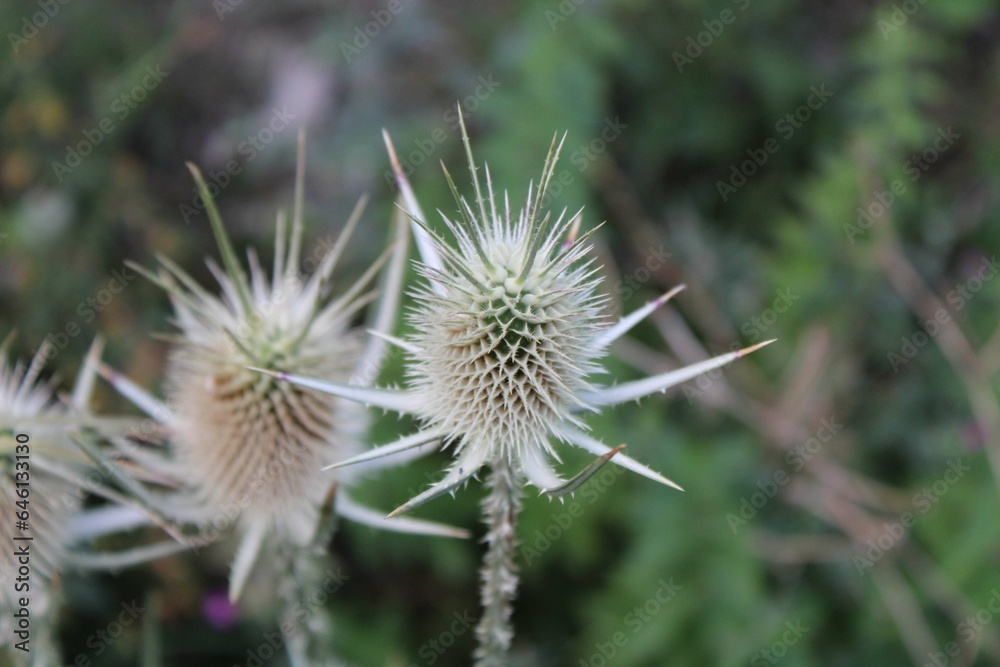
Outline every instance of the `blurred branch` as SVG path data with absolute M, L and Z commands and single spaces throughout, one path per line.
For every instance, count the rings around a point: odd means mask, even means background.
M 944 301 L 928 287 L 905 255 L 890 219 L 877 235 L 877 259 L 883 274 L 915 315 L 925 321 L 936 321 L 941 313 L 949 314 L 951 320 L 940 326 L 936 334 L 929 337 L 941 351 L 964 386 L 978 427 L 983 434 L 984 445 L 995 482 L 1000 489 L 1000 442 L 996 439 L 1000 425 L 1000 406 L 990 383 L 989 363 L 980 358 L 956 317 L 945 305 Z
M 779 563 L 794 564 L 821 562 L 835 562 L 851 558 L 855 552 L 852 542 L 841 537 L 829 535 L 797 535 L 789 536 L 758 529 L 755 533 L 750 546 L 757 555 Z
M 923 665 L 927 656 L 937 651 L 933 640 L 933 634 L 927 621 L 919 611 L 921 606 L 912 591 L 909 585 L 892 563 L 886 563 L 881 566 L 873 568 L 872 575 L 875 587 L 879 591 L 915 665 Z
M 968 599 L 963 593 L 944 573 L 939 565 L 935 562 L 920 548 L 909 549 L 901 559 L 902 563 L 912 574 L 914 580 L 919 581 L 927 590 L 932 591 L 941 606 L 949 615 L 957 627 L 979 611 L 978 606 Z M 1000 663 L 1000 630 L 994 628 L 992 632 L 985 631 L 977 637 L 977 644 L 988 652 L 995 663 Z M 977 651 L 964 651 L 960 656 L 970 664 L 975 661 Z
M 892 488 L 834 461 L 825 444 L 778 494 L 785 502 L 803 509 L 841 533 L 785 536 L 756 528 L 751 547 L 758 556 L 783 564 L 849 561 L 884 530 L 885 516 L 898 516 L 909 508 L 910 496 L 905 490 Z M 784 461 L 786 454 L 812 438 L 815 420 L 830 416 L 832 387 L 822 380 L 838 357 L 827 328 L 812 327 L 798 341 L 779 379 L 769 382 L 753 364 L 742 364 L 699 388 L 698 400 L 737 419 L 755 430 L 771 456 Z M 970 610 L 970 604 L 907 534 L 886 553 L 873 572 L 874 587 L 880 593 L 907 649 L 917 665 L 934 649 L 933 636 L 919 598 L 898 570 L 901 557 L 917 559 L 923 576 L 916 576 L 914 586 L 953 618 Z M 943 327 L 936 341 L 965 383 L 977 417 L 992 436 L 997 431 L 998 415 L 996 402 L 989 387 L 989 369 L 1000 366 L 1000 328 L 978 356 L 957 323 L 952 327 Z M 620 168 L 610 158 L 601 160 L 595 181 L 617 225 L 622 228 L 636 256 L 643 257 L 661 238 Z M 683 281 L 690 287 L 678 304 L 712 345 L 726 345 L 738 334 L 697 274 L 673 255 L 653 278 L 667 285 Z M 627 362 L 642 368 L 671 368 L 711 356 L 700 338 L 677 311 L 667 307 L 653 314 L 653 319 L 678 362 L 634 341 L 620 343 Z M 911 308 L 924 319 L 932 319 L 945 304 L 925 286 L 893 238 L 882 240 L 878 254 L 880 266 Z M 839 441 L 852 441 L 850 428 L 837 433 Z M 993 465 L 1000 481 L 1000 464 Z M 992 461 L 996 447 L 990 447 Z

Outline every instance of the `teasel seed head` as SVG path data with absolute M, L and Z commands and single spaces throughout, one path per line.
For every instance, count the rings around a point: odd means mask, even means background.
M 603 352 L 596 343 L 605 322 L 604 299 L 596 291 L 598 281 L 589 263 L 581 261 L 588 248 L 582 243 L 564 247 L 563 237 L 576 221 L 563 215 L 550 226 L 548 217 L 538 220 L 538 211 L 529 206 L 513 219 L 509 210 L 498 216 L 490 190 L 491 210 L 484 221 L 462 200 L 468 224 L 461 227 L 445 217 L 445 222 L 458 241 L 457 247 L 436 241 L 435 248 L 444 261 L 445 272 L 422 265 L 419 270 L 430 283 L 415 292 L 418 304 L 410 319 L 415 332 L 411 340 L 416 349 L 408 373 L 411 388 L 420 398 L 420 414 L 429 428 L 455 434 L 456 453 L 484 463 L 502 457 L 543 489 L 553 484 L 542 462 L 555 455 L 551 445 L 554 423 L 582 424 L 573 412 L 591 407 L 579 395 L 590 386 L 586 377 L 600 369 L 592 361 Z
M 451 442 L 457 455 L 444 478 L 388 515 L 395 516 L 461 487 L 484 466 L 501 464 L 554 498 L 570 494 L 609 461 L 676 489 L 680 486 L 642 464 L 590 436 L 579 414 L 658 393 L 729 363 L 773 341 L 769 341 L 645 379 L 607 386 L 594 383 L 593 376 L 602 369 L 596 363 L 610 344 L 684 288 L 677 287 L 615 323 L 608 320 L 586 240 L 596 229 L 579 236 L 580 214 L 542 212 L 565 137 L 553 139 L 538 183 L 530 185 L 526 205 L 515 216 L 506 195 L 499 206 L 487 166 L 485 194 L 459 107 L 460 128 L 474 191 L 472 203 L 461 196 L 446 168 L 444 173 L 457 203 L 461 221 L 440 217 L 457 242 L 453 246 L 429 227 L 387 136 L 390 157 L 422 256 L 418 268 L 426 283 L 413 292 L 418 304 L 409 318 L 415 332 L 405 340 L 391 340 L 411 356 L 407 388 L 361 389 L 300 374 L 258 368 L 265 374 L 367 405 L 417 416 L 424 426 L 418 432 L 330 466 L 339 468 L 391 455 L 436 441 Z M 552 440 L 567 442 L 598 456 L 591 464 L 566 482 L 551 467 L 558 459 Z
M 69 471 L 77 470 L 87 462 L 67 436 L 73 421 L 67 411 L 53 397 L 53 384 L 39 382 L 39 375 L 48 349 L 46 345 L 41 346 L 29 366 L 21 363 L 10 364 L 7 353 L 9 338 L 0 348 L 0 515 L 0 538 L 5 546 L 0 552 L 0 605 L 3 611 L 0 623 L 0 645 L 13 638 L 10 620 L 21 596 L 30 598 L 32 616 L 45 622 L 51 611 L 53 587 L 64 568 L 68 549 L 67 526 L 84 492 L 69 479 Z M 15 592 L 15 579 L 25 565 L 29 568 L 28 580 L 31 586 L 23 593 Z M 26 564 L 15 555 L 19 547 L 27 547 L 30 554 Z M 19 520 L 23 512 L 24 524 Z
M 308 278 L 302 275 L 300 264 L 302 230 L 300 204 L 297 200 L 291 231 L 278 216 L 274 268 L 269 278 L 253 252 L 249 252 L 249 273 L 244 273 L 210 197 L 206 197 L 207 208 L 222 256 L 224 270 L 209 262 L 222 293 L 216 295 L 201 287 L 174 264 L 164 260 L 159 282 L 168 288 L 174 308 L 174 321 L 179 330 L 167 364 L 166 398 L 180 465 L 205 509 L 220 514 L 239 512 L 239 524 L 262 523 L 301 544 L 312 538 L 319 510 L 336 478 L 320 470 L 323 464 L 358 447 L 353 437 L 361 428 L 356 411 L 339 409 L 337 398 L 309 389 L 281 383 L 248 370 L 247 366 L 276 366 L 314 374 L 330 381 L 346 381 L 357 366 L 362 350 L 361 338 L 351 325 L 352 318 L 373 296 L 366 291 L 382 260 L 339 296 L 332 296 L 332 273 L 363 210 L 363 200 L 356 208 L 342 234 Z M 195 179 L 203 186 L 201 175 L 191 166 Z

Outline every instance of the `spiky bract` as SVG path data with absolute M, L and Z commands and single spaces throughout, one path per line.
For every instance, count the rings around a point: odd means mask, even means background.
M 430 284 L 415 293 L 420 303 L 410 318 L 416 332 L 412 339 L 418 349 L 408 371 L 414 391 L 421 396 L 420 413 L 430 428 L 456 435 L 457 449 L 469 461 L 482 462 L 502 457 L 539 487 L 549 488 L 555 479 L 546 462 L 554 453 L 550 444 L 554 425 L 566 421 L 579 424 L 572 411 L 589 407 L 577 394 L 589 386 L 585 376 L 598 369 L 591 361 L 603 352 L 594 343 L 604 324 L 601 307 L 604 300 L 595 293 L 597 282 L 588 263 L 581 261 L 588 249 L 584 244 L 563 244 L 563 239 L 575 220 L 562 217 L 545 233 L 546 220 L 538 221 L 529 205 L 513 220 L 508 206 L 503 215 L 497 214 L 490 191 L 491 209 L 484 221 L 462 201 L 469 223 L 463 227 L 444 219 L 458 241 L 457 248 L 439 241 L 434 244 L 444 261 L 444 271 L 422 265 L 421 271 Z

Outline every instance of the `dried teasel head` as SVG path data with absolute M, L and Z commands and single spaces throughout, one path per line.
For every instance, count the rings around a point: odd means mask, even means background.
M 6 547 L 0 551 L 0 587 L 4 611 L 0 623 L 0 640 L 10 639 L 10 618 L 21 594 L 15 592 L 15 581 L 21 565 L 31 572 L 19 572 L 31 583 L 27 593 L 32 605 L 31 613 L 45 614 L 52 582 L 62 570 L 67 549 L 66 529 L 78 497 L 73 484 L 53 471 L 62 465 L 79 463 L 82 457 L 63 432 L 65 412 L 54 400 L 52 385 L 38 382 L 45 353 L 43 345 L 30 365 L 9 363 L 5 349 L 0 349 L 0 511 L 5 519 L 0 522 L 0 537 Z M 21 547 L 31 552 L 25 563 L 19 563 L 16 553 Z M 52 419 L 61 422 L 58 426 L 51 425 Z
M 728 363 L 771 341 L 664 374 L 614 386 L 601 386 L 591 380 L 608 345 L 683 288 L 678 287 L 616 323 L 602 316 L 603 302 L 584 235 L 578 236 L 580 215 L 553 214 L 542 210 L 563 142 L 554 137 L 538 183 L 530 186 L 527 204 L 515 215 L 506 196 L 500 204 L 486 167 L 484 191 L 463 120 L 461 128 L 475 195 L 472 203 L 461 197 L 450 175 L 444 171 L 459 208 L 460 222 L 441 216 L 458 243 L 453 246 L 428 227 L 389 143 L 399 185 L 414 221 L 423 261 L 418 268 L 426 282 L 414 292 L 418 305 L 410 318 L 416 333 L 407 339 L 393 341 L 410 354 L 407 389 L 360 389 L 292 373 L 264 370 L 267 374 L 363 403 L 418 416 L 424 425 L 420 432 L 336 464 L 343 467 L 438 440 L 453 442 L 456 458 L 443 479 L 393 512 L 393 516 L 453 490 L 467 482 L 482 466 L 501 462 L 553 497 L 573 492 L 607 460 L 677 489 L 672 481 L 587 435 L 581 413 L 644 397 Z M 600 457 L 568 482 L 555 473 L 553 439 L 574 444 Z
M 308 387 L 290 385 L 247 369 L 253 366 L 279 366 L 340 383 L 374 378 L 386 345 L 378 338 L 365 343 L 353 321 L 376 296 L 373 281 L 388 262 L 388 275 L 376 315 L 376 328 L 390 328 L 398 308 L 398 292 L 405 260 L 406 220 L 396 221 L 403 234 L 361 276 L 335 291 L 334 272 L 361 217 L 365 201 L 359 202 L 339 237 L 322 251 L 302 261 L 302 225 L 303 138 L 300 134 L 300 152 L 295 205 L 290 228 L 280 214 L 277 219 L 273 267 L 269 276 L 252 250 L 248 252 L 248 270 L 240 263 L 199 170 L 189 165 L 202 195 L 222 259 L 222 267 L 209 260 L 219 290 L 205 288 L 173 262 L 163 257 L 158 275 L 129 264 L 169 293 L 177 332 L 167 337 L 173 344 L 166 370 L 166 400 L 162 403 L 108 368 L 103 375 L 144 410 L 167 426 L 177 454 L 174 474 L 192 492 L 193 518 L 214 533 L 234 522 L 243 535 L 233 568 L 231 595 L 236 598 L 267 537 L 292 549 L 313 544 L 326 531 L 327 517 L 338 515 L 354 520 L 391 530 L 463 537 L 466 532 L 415 520 L 386 522 L 372 511 L 356 505 L 344 491 L 354 474 L 324 472 L 323 465 L 358 451 L 368 425 L 367 414 L 357 406 Z

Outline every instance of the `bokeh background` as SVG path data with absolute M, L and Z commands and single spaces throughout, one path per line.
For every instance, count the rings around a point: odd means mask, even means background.
M 439 160 L 467 186 L 453 105 L 462 101 L 477 152 L 516 204 L 539 172 L 552 133 L 569 131 L 551 205 L 585 210 L 586 227 L 607 220 L 596 239 L 614 309 L 627 311 L 683 281 L 689 289 L 614 348 L 610 377 L 626 380 L 774 337 L 778 342 L 714 376 L 592 419 L 594 432 L 684 485 L 683 495 L 633 475 L 600 475 L 565 506 L 530 497 L 521 524 L 523 579 L 516 611 L 515 662 L 525 665 L 1000 665 L 1000 419 L 995 382 L 1000 363 L 998 180 L 1000 176 L 1000 9 L 989 1 L 601 0 L 294 2 L 53 2 L 0 4 L 0 333 L 17 328 L 16 353 L 26 358 L 48 337 L 60 348 L 49 368 L 69 385 L 93 336 L 108 337 L 107 360 L 150 389 L 159 389 L 167 346 L 150 335 L 170 330 L 166 297 L 140 278 L 102 300 L 125 258 L 151 266 L 162 252 L 209 284 L 203 259 L 216 252 L 184 161 L 195 161 L 219 188 L 218 203 L 238 246 L 256 244 L 269 259 L 276 211 L 291 204 L 297 127 L 308 127 L 307 210 L 310 240 L 339 231 L 358 196 L 373 198 L 342 274 L 355 276 L 377 256 L 389 232 L 394 195 L 380 129 L 390 130 L 425 208 L 454 212 Z M 158 637 L 163 665 L 246 665 L 276 624 L 254 595 L 233 616 L 222 606 L 228 553 L 225 547 L 113 575 L 67 575 L 62 637 L 67 664 L 137 665 L 146 637 Z M 349 580 L 328 602 L 338 624 L 334 653 L 351 665 L 468 665 L 474 639 L 455 618 L 476 614 L 479 544 L 393 535 L 345 524 L 331 547 Z M 371 479 L 361 494 L 377 507 L 392 508 L 438 473 L 443 455 Z M 420 510 L 419 514 L 477 530 L 477 486 Z M 109 645 L 93 637 L 117 617 L 123 601 L 148 597 L 148 610 Z M 131 409 L 103 386 L 94 407 L 115 412 Z M 409 424 L 380 417 L 374 437 L 382 442 Z M 568 468 L 586 460 L 568 453 Z

